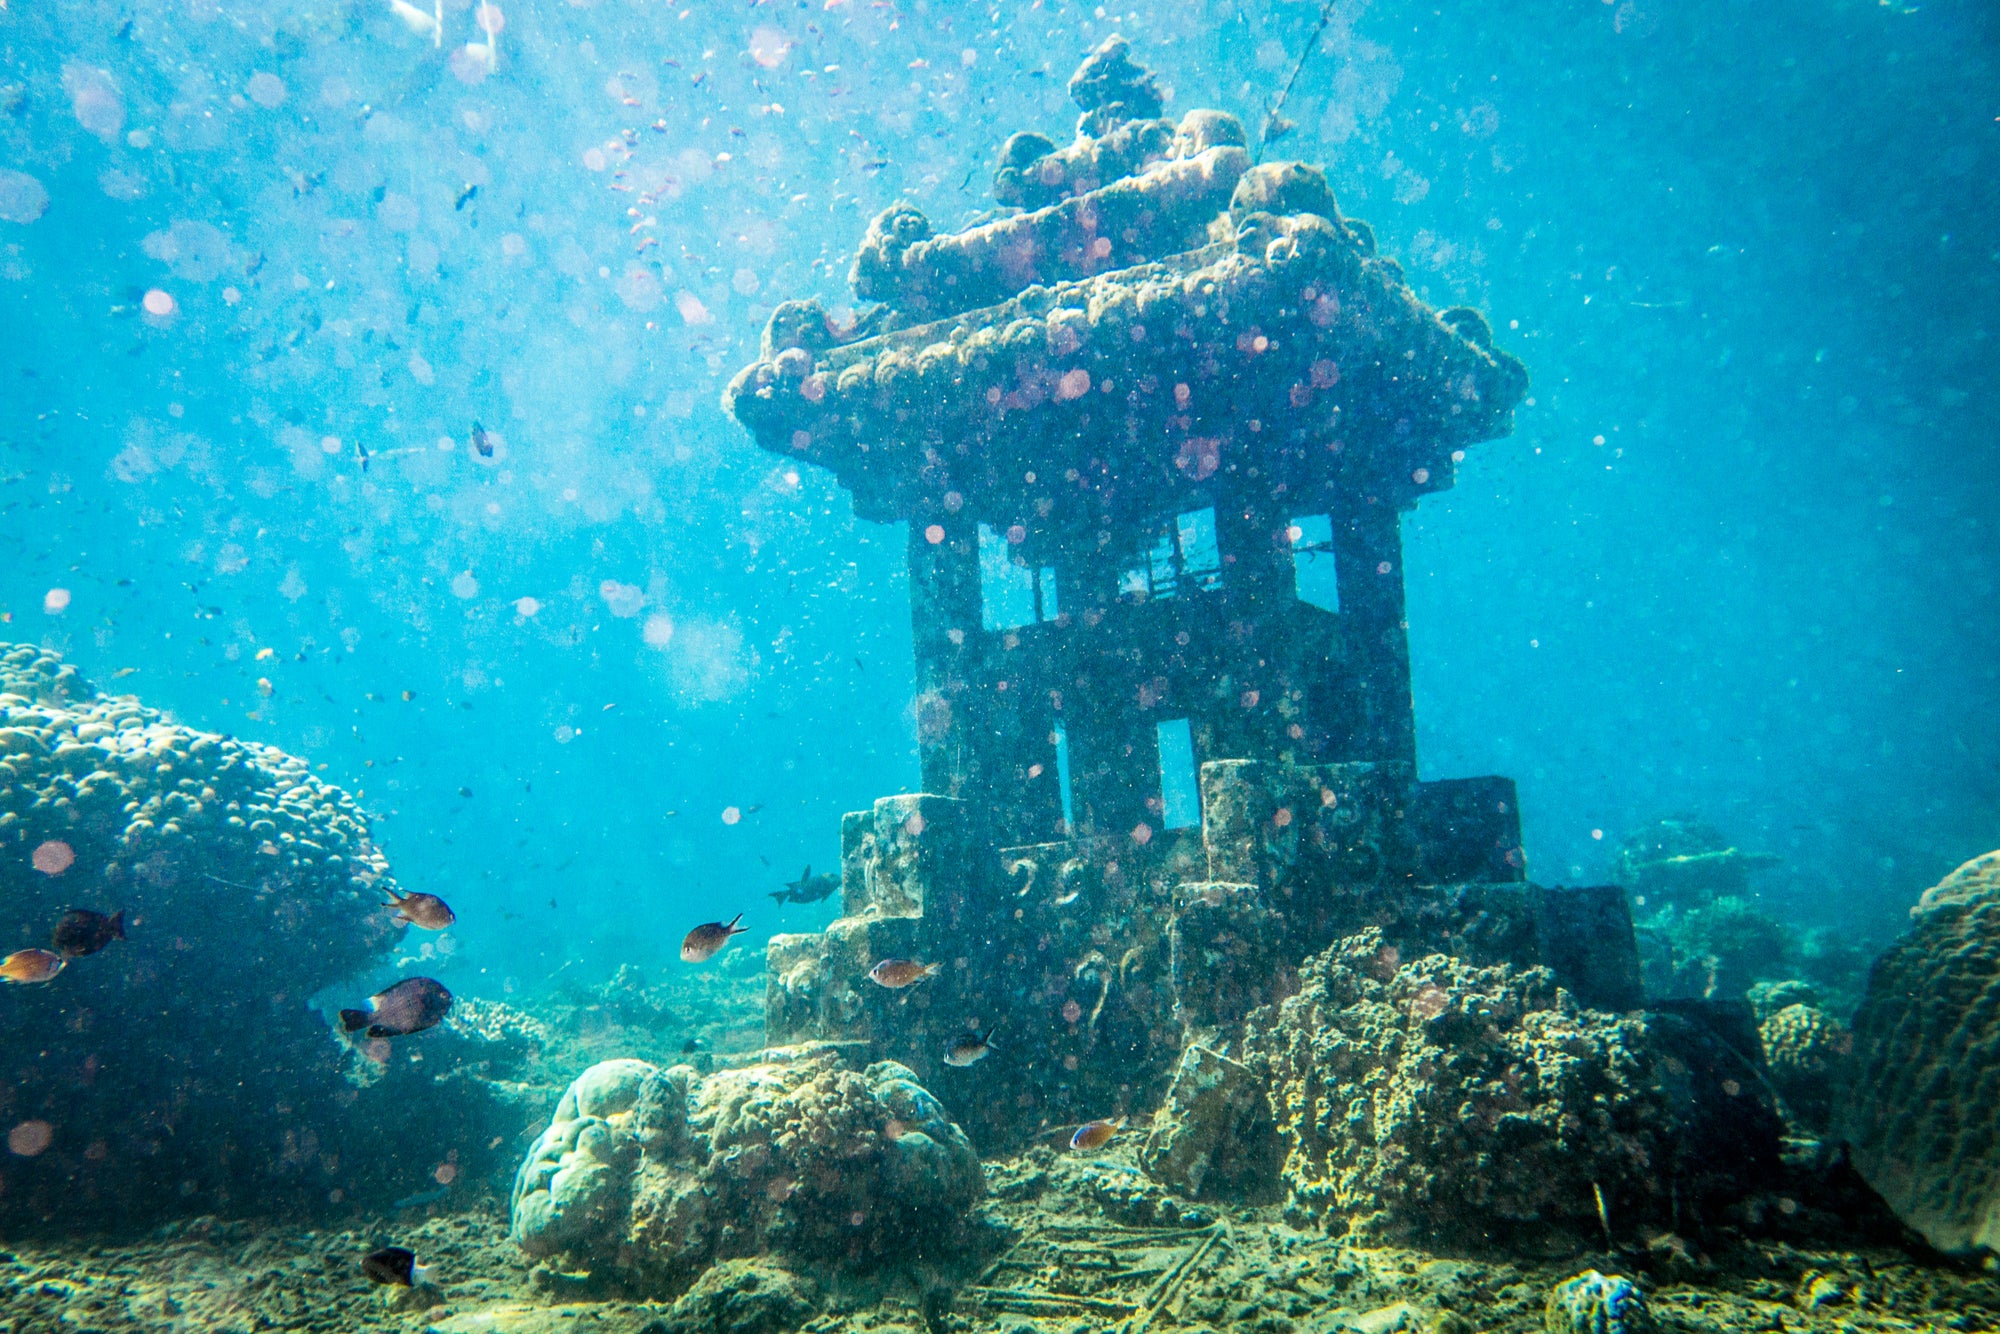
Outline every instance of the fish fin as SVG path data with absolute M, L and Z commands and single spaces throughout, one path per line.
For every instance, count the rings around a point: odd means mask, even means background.
M 122 940 L 126 939 L 124 916 L 124 909 L 115 913 L 111 920 L 110 925 L 113 934 L 116 939 Z
M 750 929 L 738 926 L 744 913 L 739 912 L 730 922 L 726 924 L 726 928 L 731 935 L 739 933 L 746 932 Z
M 785 901 L 787 896 L 784 890 L 768 892 L 768 896 L 781 903 Z
M 997 1024 L 989 1028 L 987 1032 L 980 1040 L 982 1045 L 990 1049 L 998 1050 L 993 1041 L 993 1034 L 997 1032 L 998 1026 Z
M 357 1009 L 341 1009 L 340 1015 L 343 1031 L 351 1033 L 370 1023 L 372 1017 L 368 1011 Z

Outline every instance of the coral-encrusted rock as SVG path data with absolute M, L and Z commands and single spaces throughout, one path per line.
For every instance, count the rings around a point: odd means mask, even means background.
M 663 1071 L 637 1061 L 604 1062 L 578 1078 L 521 1170 L 513 1199 L 513 1238 L 527 1253 L 614 1275 L 649 1291 L 676 1292 L 717 1260 L 780 1249 L 810 1262 L 865 1265 L 887 1257 L 908 1258 L 948 1245 L 984 1188 L 980 1168 L 968 1141 L 906 1067 L 883 1061 L 857 1071 L 825 1048 L 772 1049 L 763 1063 L 699 1077 L 686 1065 Z
M 1544 1317 L 1545 1334 L 1649 1334 L 1655 1327 L 1639 1287 L 1623 1276 L 1608 1276 L 1591 1269 L 1555 1286 L 1546 1301 Z
M 1300 994 L 1251 1018 L 1245 1040 L 1250 1059 L 1269 1068 L 1274 1116 L 1286 1150 L 1284 1179 L 1295 1214 L 1349 1228 L 1358 1237 L 1392 1240 L 1453 1239 L 1515 1245 L 1535 1243 L 1535 1224 L 1580 1238 L 1600 1227 L 1594 1187 L 1618 1227 L 1673 1217 L 1674 1199 L 1698 1212 L 1761 1184 L 1776 1167 L 1780 1121 L 1750 1063 L 1696 1023 L 1668 1014 L 1618 1016 L 1579 1009 L 1545 968 L 1475 967 L 1441 954 L 1405 962 L 1376 930 L 1342 939 L 1302 969 Z
M 783 1334 L 798 1327 L 817 1313 L 818 1291 L 816 1283 L 761 1259 L 724 1261 L 707 1270 L 693 1287 L 676 1301 L 664 1323 L 657 1327 L 662 1334 Z
M 1854 1022 L 1855 1071 L 1836 1128 L 1852 1145 L 1852 1161 L 1861 1174 L 1907 1224 L 1943 1251 L 2000 1249 L 2000 1146 L 1992 1135 L 1994 1071 L 2000 1070 L 2000 851 L 1968 862 L 1926 893 L 1913 911 L 1916 926 L 1878 959 Z
M 10 989 L 0 1012 L 0 1125 L 39 1119 L 56 1129 L 47 1153 L 0 1162 L 0 1221 L 25 1225 L 58 1220 L 71 1228 L 171 1213 L 325 1208 L 329 1199 L 381 1203 L 414 1192 L 449 1149 L 513 1131 L 479 1123 L 491 1106 L 461 1084 L 437 1104 L 425 1101 L 449 1060 L 405 1070 L 409 1057 L 446 1041 L 441 1033 L 396 1044 L 392 1075 L 360 1095 L 343 1076 L 350 1058 L 307 999 L 376 965 L 404 930 L 382 906 L 392 881 L 353 797 L 313 775 L 307 761 L 261 744 L 191 729 L 128 697 L 100 695 L 53 654 L 31 646 L 0 647 L 0 952 L 49 944 L 51 930 L 67 906 L 125 911 L 129 939 L 72 963 L 48 986 Z M 468 1182 L 481 1167 L 469 1148 L 456 1162 Z
M 1815 1003 L 1796 1002 L 1775 1008 L 1760 1016 L 1758 1033 L 1770 1079 L 1788 1111 L 1803 1128 L 1817 1132 L 1826 1130 L 1835 1100 L 1849 1072 L 1854 1046 L 1852 1030 Z

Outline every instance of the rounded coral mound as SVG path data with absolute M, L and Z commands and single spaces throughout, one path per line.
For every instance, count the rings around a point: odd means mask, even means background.
M 1762 984 L 1752 989 L 1751 1000 L 1758 1018 L 1758 1031 L 1769 1077 L 1792 1119 L 1807 1131 L 1822 1132 L 1828 1128 L 1835 1097 L 1848 1072 L 1853 1052 L 1853 1032 L 1821 1005 L 1816 992 L 1808 984 L 1793 982 Z
M 10 1075 L 0 1101 L 0 1128 L 37 1120 L 53 1131 L 45 1152 L 0 1162 L 0 1218 L 15 1223 L 110 1224 L 194 1209 L 225 1212 L 409 1193 L 443 1155 L 426 1156 L 451 1124 L 414 1131 L 360 1105 L 343 1071 L 349 1058 L 307 999 L 375 964 L 402 930 L 380 906 L 391 880 L 353 798 L 311 774 L 307 762 L 271 747 L 187 728 L 127 696 L 103 696 L 53 654 L 31 646 L 0 646 L 0 921 L 6 951 L 51 945 L 51 930 L 69 906 L 124 912 L 128 938 L 72 962 L 46 986 L 9 988 L 0 1012 L 0 1060 Z M 384 1085 L 405 1100 L 416 1085 L 399 1072 Z
M 1441 954 L 1407 961 L 1373 929 L 1342 940 L 1304 966 L 1299 994 L 1252 1017 L 1245 1046 L 1270 1071 L 1272 1105 L 1285 1152 L 1284 1177 L 1293 1213 L 1376 1240 L 1444 1240 L 1526 1247 L 1552 1228 L 1568 1241 L 1600 1235 L 1605 1218 L 1620 1231 L 1690 1210 L 1716 1209 L 1775 1169 L 1779 1128 L 1775 1109 L 1750 1063 L 1698 1024 L 1671 1014 L 1617 1015 L 1581 1009 L 1541 968 L 1477 967 Z
M 679 1291 L 716 1260 L 780 1250 L 811 1262 L 863 1265 L 946 1247 L 983 1190 L 982 1172 L 968 1140 L 906 1067 L 884 1061 L 856 1071 L 829 1048 L 773 1049 L 760 1064 L 699 1076 L 687 1065 L 664 1070 L 628 1059 L 595 1065 L 574 1083 L 520 1170 L 513 1198 L 512 1238 L 530 1255 L 572 1264 L 653 1291 Z
M 1853 1165 L 1906 1223 L 1943 1251 L 2000 1250 L 2000 1144 L 1991 1133 L 1993 1072 L 2000 1067 L 2000 851 L 1969 861 L 1927 892 L 1913 911 L 1915 927 L 1879 958 L 1854 1021 L 1854 1069 L 1836 1118 L 1836 1130 L 1851 1144 Z

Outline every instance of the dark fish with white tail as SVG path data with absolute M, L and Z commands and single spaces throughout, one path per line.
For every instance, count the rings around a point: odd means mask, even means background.
M 892 958 L 879 961 L 866 976 L 885 988 L 898 989 L 918 983 L 936 975 L 941 969 L 942 965 L 934 963 L 927 964 L 914 960 Z
M 742 916 L 740 912 L 727 923 L 711 922 L 698 926 L 687 933 L 681 945 L 681 958 L 688 962 L 703 962 L 712 957 L 722 949 L 735 934 L 741 934 L 749 929 L 738 925 Z
M 99 952 L 115 940 L 125 940 L 124 915 L 122 910 L 109 916 L 92 910 L 72 907 L 67 910 L 58 922 L 52 934 L 52 942 L 56 951 L 70 958 L 84 957 Z
M 343 1030 L 351 1033 L 364 1028 L 368 1038 L 406 1036 L 432 1028 L 444 1019 L 450 1010 L 454 997 L 443 985 L 430 978 L 414 976 L 370 997 L 368 1009 L 342 1009 L 340 1015 Z
M 399 1246 L 385 1246 L 369 1253 L 360 1261 L 363 1275 L 376 1285 L 412 1287 L 423 1277 L 423 1268 L 416 1263 L 415 1253 L 408 1248 Z

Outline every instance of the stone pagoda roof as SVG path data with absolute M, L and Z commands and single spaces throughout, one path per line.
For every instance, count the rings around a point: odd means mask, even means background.
M 765 449 L 832 469 L 861 516 L 881 521 L 960 513 L 1015 535 L 1029 561 L 1081 542 L 1126 547 L 1168 516 L 1209 505 L 1238 472 L 1303 513 L 1337 510 L 1361 498 L 1406 509 L 1420 494 L 1450 486 L 1457 452 L 1508 431 L 1527 376 L 1518 360 L 1494 348 L 1485 319 L 1466 307 L 1436 312 L 1412 295 L 1396 262 L 1378 255 L 1367 224 L 1343 218 L 1322 173 L 1299 162 L 1253 165 L 1235 117 L 1198 109 L 1175 121 L 1157 119 L 1158 95 L 1115 37 L 1092 55 L 1071 85 L 1084 110 L 1076 142 L 1061 150 L 1039 135 L 1016 135 L 1003 150 L 995 195 L 1030 205 L 956 233 L 938 234 L 916 208 L 898 203 L 872 222 L 851 274 L 858 295 L 882 303 L 851 330 L 837 330 L 816 302 L 785 302 L 770 318 L 758 360 L 735 376 L 723 401 Z

